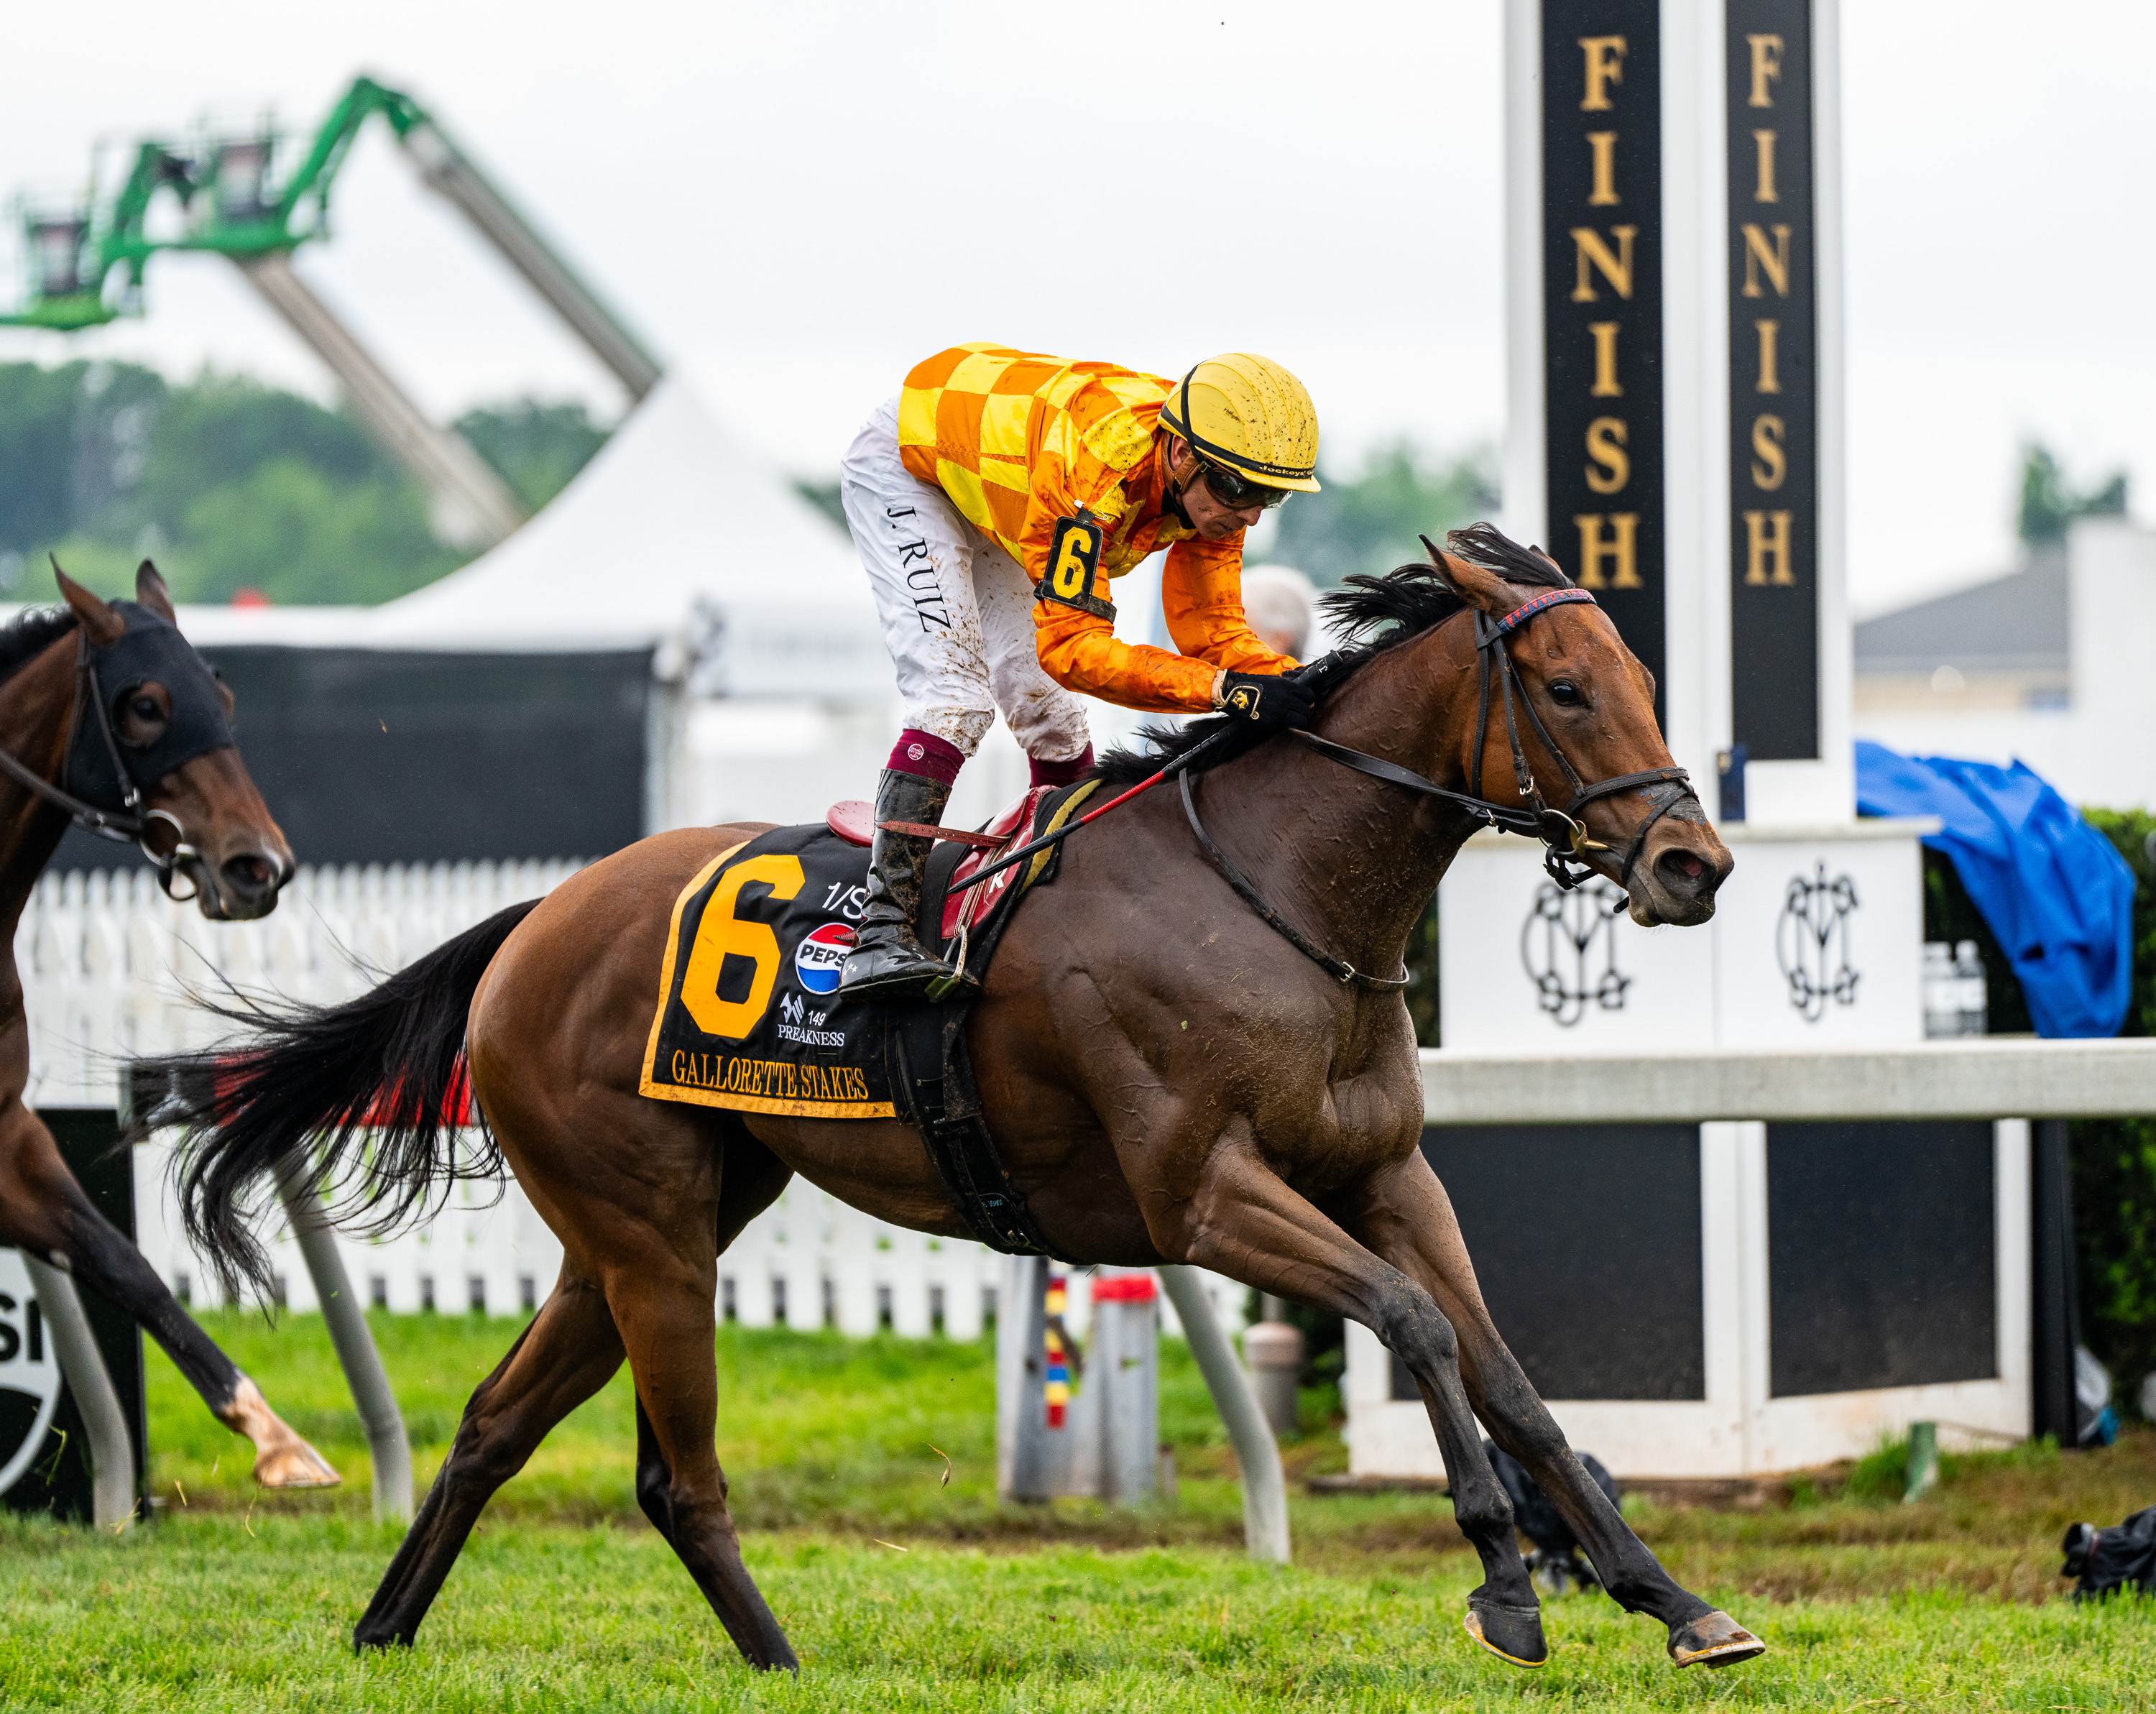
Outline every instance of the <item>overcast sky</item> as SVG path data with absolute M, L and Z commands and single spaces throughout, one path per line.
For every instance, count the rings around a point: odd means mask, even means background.
M 752 446 L 790 471 L 828 473 L 858 423 L 921 356 L 974 337 L 1169 372 L 1219 347 L 1261 350 L 1296 368 L 1319 400 L 1328 461 L 1340 468 L 1400 434 L 1440 451 L 1497 441 L 1504 426 L 1499 0 L 1332 6 L 1101 1 L 1082 8 L 950 3 L 472 7 L 448 0 L 373 0 L 363 8 L 109 0 L 95 9 L 15 8 L 0 124 L 0 187 L 64 192 L 81 184 L 95 142 L 263 111 L 311 129 L 360 68 L 418 95 Z M 2008 567 L 2019 445 L 2041 436 L 2086 480 L 2125 467 L 2143 503 L 2156 494 L 2156 337 L 2146 305 L 2156 267 L 2147 76 L 2156 59 L 2156 8 L 2114 0 L 1935 5 L 1845 0 L 1853 596 L 1866 612 Z M 433 411 L 532 392 L 620 405 L 609 382 L 451 213 L 422 190 L 377 128 L 339 182 L 336 243 L 305 251 L 300 267 Z M 206 361 L 328 393 L 316 363 L 219 259 L 172 257 L 152 264 L 149 318 L 73 340 L 0 331 L 0 360 L 107 353 L 185 372 Z

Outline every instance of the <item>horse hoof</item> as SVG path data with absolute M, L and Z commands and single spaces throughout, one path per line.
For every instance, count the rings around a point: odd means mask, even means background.
M 295 1437 L 289 1444 L 264 1450 L 258 1455 L 253 1470 L 256 1481 L 263 1487 L 278 1491 L 328 1488 L 341 1486 L 341 1476 L 306 1443 Z
M 1512 1665 L 1535 1669 L 1548 1664 L 1548 1650 L 1543 1632 L 1539 1606 L 1517 1606 L 1471 1598 L 1463 1626 L 1478 1645 Z
M 1667 1651 L 1678 1669 L 1703 1664 L 1711 1669 L 1724 1667 L 1753 1659 L 1765 1652 L 1766 1645 L 1722 1611 L 1714 1610 L 1671 1631 Z

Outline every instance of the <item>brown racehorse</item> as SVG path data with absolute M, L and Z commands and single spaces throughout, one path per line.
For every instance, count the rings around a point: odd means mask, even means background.
M 206 917 L 251 920 L 271 911 L 294 859 L 228 737 L 229 695 L 171 629 L 174 613 L 162 580 L 146 560 L 137 574 L 138 606 L 109 605 L 60 574 L 66 608 L 27 612 L 0 632 L 0 748 L 53 790 L 86 790 L 74 766 L 86 739 L 94 759 L 105 746 L 81 688 L 100 682 L 111 741 L 134 782 L 152 839 L 162 834 L 169 869 L 192 883 Z M 0 943 L 7 962 L 0 985 L 0 1244 L 19 1247 L 61 1269 L 126 1312 L 155 1337 L 221 1421 L 254 1445 L 256 1479 L 273 1489 L 334 1486 L 337 1474 L 272 1412 L 259 1392 L 177 1303 L 135 1246 L 97 1212 L 62 1160 L 49 1131 L 23 1100 L 30 1072 L 28 1031 L 13 951 L 17 926 L 38 879 L 69 824 L 69 812 L 16 777 L 0 777 Z M 135 759 L 154 757 L 182 725 L 225 739 L 159 775 Z M 124 637 L 162 646 L 172 665 L 157 677 L 113 671 L 110 654 Z M 107 670 L 94 681 L 81 669 L 103 662 Z M 100 807 L 126 814 L 119 800 Z
M 729 1114 L 638 1096 L 671 903 L 703 865 L 762 829 L 745 824 L 655 836 L 588 869 L 539 902 L 501 913 L 344 1007 L 284 1009 L 218 1058 L 172 1061 L 177 1117 L 196 1126 L 182 1181 L 192 1234 L 222 1265 L 259 1277 L 262 1258 L 246 1224 L 276 1161 L 306 1162 L 358 1208 L 406 1209 L 459 1168 L 439 1120 L 463 1052 L 500 1151 L 566 1250 L 560 1280 L 533 1321 L 470 1399 L 450 1454 L 354 1635 L 361 1645 L 411 1641 L 490 1495 L 521 1467 L 551 1427 L 629 1359 L 638 1396 L 639 1498 L 751 1664 L 791 1666 L 796 1657 L 742 1563 L 715 1446 L 714 1298 L 719 1255 L 796 1173 L 882 1221 L 950 1237 L 968 1233 L 919 1137 L 905 1124 Z M 1584 1471 L 1491 1323 L 1445 1193 L 1418 1148 L 1423 1109 L 1414 1036 L 1396 990 L 1337 980 L 1254 913 L 1201 853 L 1173 793 L 1143 797 L 1067 844 L 1061 875 L 1016 914 L 968 1026 L 973 1065 L 1002 1156 L 1056 1254 L 1121 1266 L 1187 1263 L 1352 1317 L 1374 1330 L 1416 1377 L 1443 1450 L 1458 1522 L 1479 1552 L 1487 1580 L 1471 1596 L 1467 1628 L 1491 1650 L 1527 1665 L 1546 1658 L 1537 1599 L 1519 1555 L 1509 1504 L 1480 1450 L 1476 1417 L 1555 1501 L 1616 1600 L 1665 1622 L 1678 1665 L 1749 1659 L 1763 1645 L 1670 1578 Z M 1557 568 L 1482 527 L 1436 563 L 1368 580 L 1336 604 L 1380 646 L 1321 706 L 1320 733 L 1447 785 L 1512 778 L 1511 730 L 1538 778 L 1584 781 L 1570 799 L 1609 849 L 1588 848 L 1641 924 L 1705 922 L 1732 860 L 1674 774 L 1653 719 L 1651 681 L 1600 610 L 1571 596 L 1496 644 L 1509 650 L 1525 719 L 1490 718 L 1476 765 L 1479 657 L 1470 610 L 1496 618 L 1565 584 Z M 1219 845 L 1296 931 L 1360 971 L 1388 972 L 1474 819 L 1460 808 L 1275 739 L 1205 773 L 1201 798 Z M 1593 784 L 1637 772 L 1659 783 L 1594 796 Z

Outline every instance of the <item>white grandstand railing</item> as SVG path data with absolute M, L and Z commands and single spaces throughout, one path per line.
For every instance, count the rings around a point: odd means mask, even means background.
M 230 987 L 322 1003 L 357 997 L 395 970 L 507 906 L 545 893 L 582 865 L 562 860 L 302 868 L 270 916 L 254 923 L 214 923 L 162 896 L 150 870 L 50 873 L 42 879 L 18 926 L 16 950 L 31 1032 L 31 1106 L 113 1108 L 127 1057 L 208 1045 L 225 1026 L 193 1000 Z M 935 1239 L 873 1220 L 798 1178 L 730 1245 L 720 1267 L 719 1311 L 747 1326 L 832 1326 L 844 1332 L 978 1337 L 1000 1276 L 1000 1258 L 972 1241 Z M 342 1233 L 338 1239 L 355 1291 L 393 1311 L 520 1313 L 546 1296 L 561 1265 L 561 1245 L 513 1182 L 460 1184 L 432 1219 L 384 1241 Z M 218 1301 L 211 1274 L 185 1245 L 170 1196 L 162 1138 L 136 1151 L 138 1242 L 170 1288 L 198 1305 Z M 271 1263 L 295 1311 L 317 1306 L 297 1245 L 281 1222 L 270 1238 Z M 1208 1275 L 1208 1290 L 1229 1326 L 1242 1325 L 1243 1288 Z M 1083 1277 L 1073 1280 L 1073 1315 L 1086 1313 Z
M 49 873 L 42 878 L 18 926 L 15 948 L 30 1028 L 31 1066 L 27 1101 L 33 1106 L 105 1106 L 116 1101 L 121 1062 L 131 1055 L 200 1047 L 215 1039 L 223 1025 L 193 1002 L 194 993 L 215 998 L 228 986 L 321 1003 L 357 997 L 392 972 L 508 905 L 542 894 L 582 865 L 572 860 L 301 868 L 270 916 L 255 922 L 209 922 L 195 906 L 165 899 L 149 870 Z

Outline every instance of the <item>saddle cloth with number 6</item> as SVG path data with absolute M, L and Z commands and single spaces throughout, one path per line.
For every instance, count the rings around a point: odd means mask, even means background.
M 740 1111 L 826 1118 L 890 1118 L 901 1115 L 894 1096 L 891 1039 L 898 1014 L 926 1002 L 839 999 L 838 980 L 865 896 L 869 852 L 820 824 L 779 828 L 719 852 L 690 881 L 675 901 L 639 1089 L 646 1096 Z M 964 941 L 945 948 L 980 978 L 1017 901 L 1029 888 L 1054 878 L 1054 849 L 1004 874 L 1019 884 L 1000 887 L 982 910 L 963 910 Z M 937 945 L 947 924 L 946 898 L 962 858 L 977 869 L 990 853 L 944 842 L 932 854 L 921 906 L 922 943 Z M 1066 790 L 1029 794 L 1019 814 L 999 817 L 991 829 L 1012 844 L 1060 822 L 1094 787 L 1091 781 Z M 957 935 L 961 912 L 948 911 L 949 933 Z

